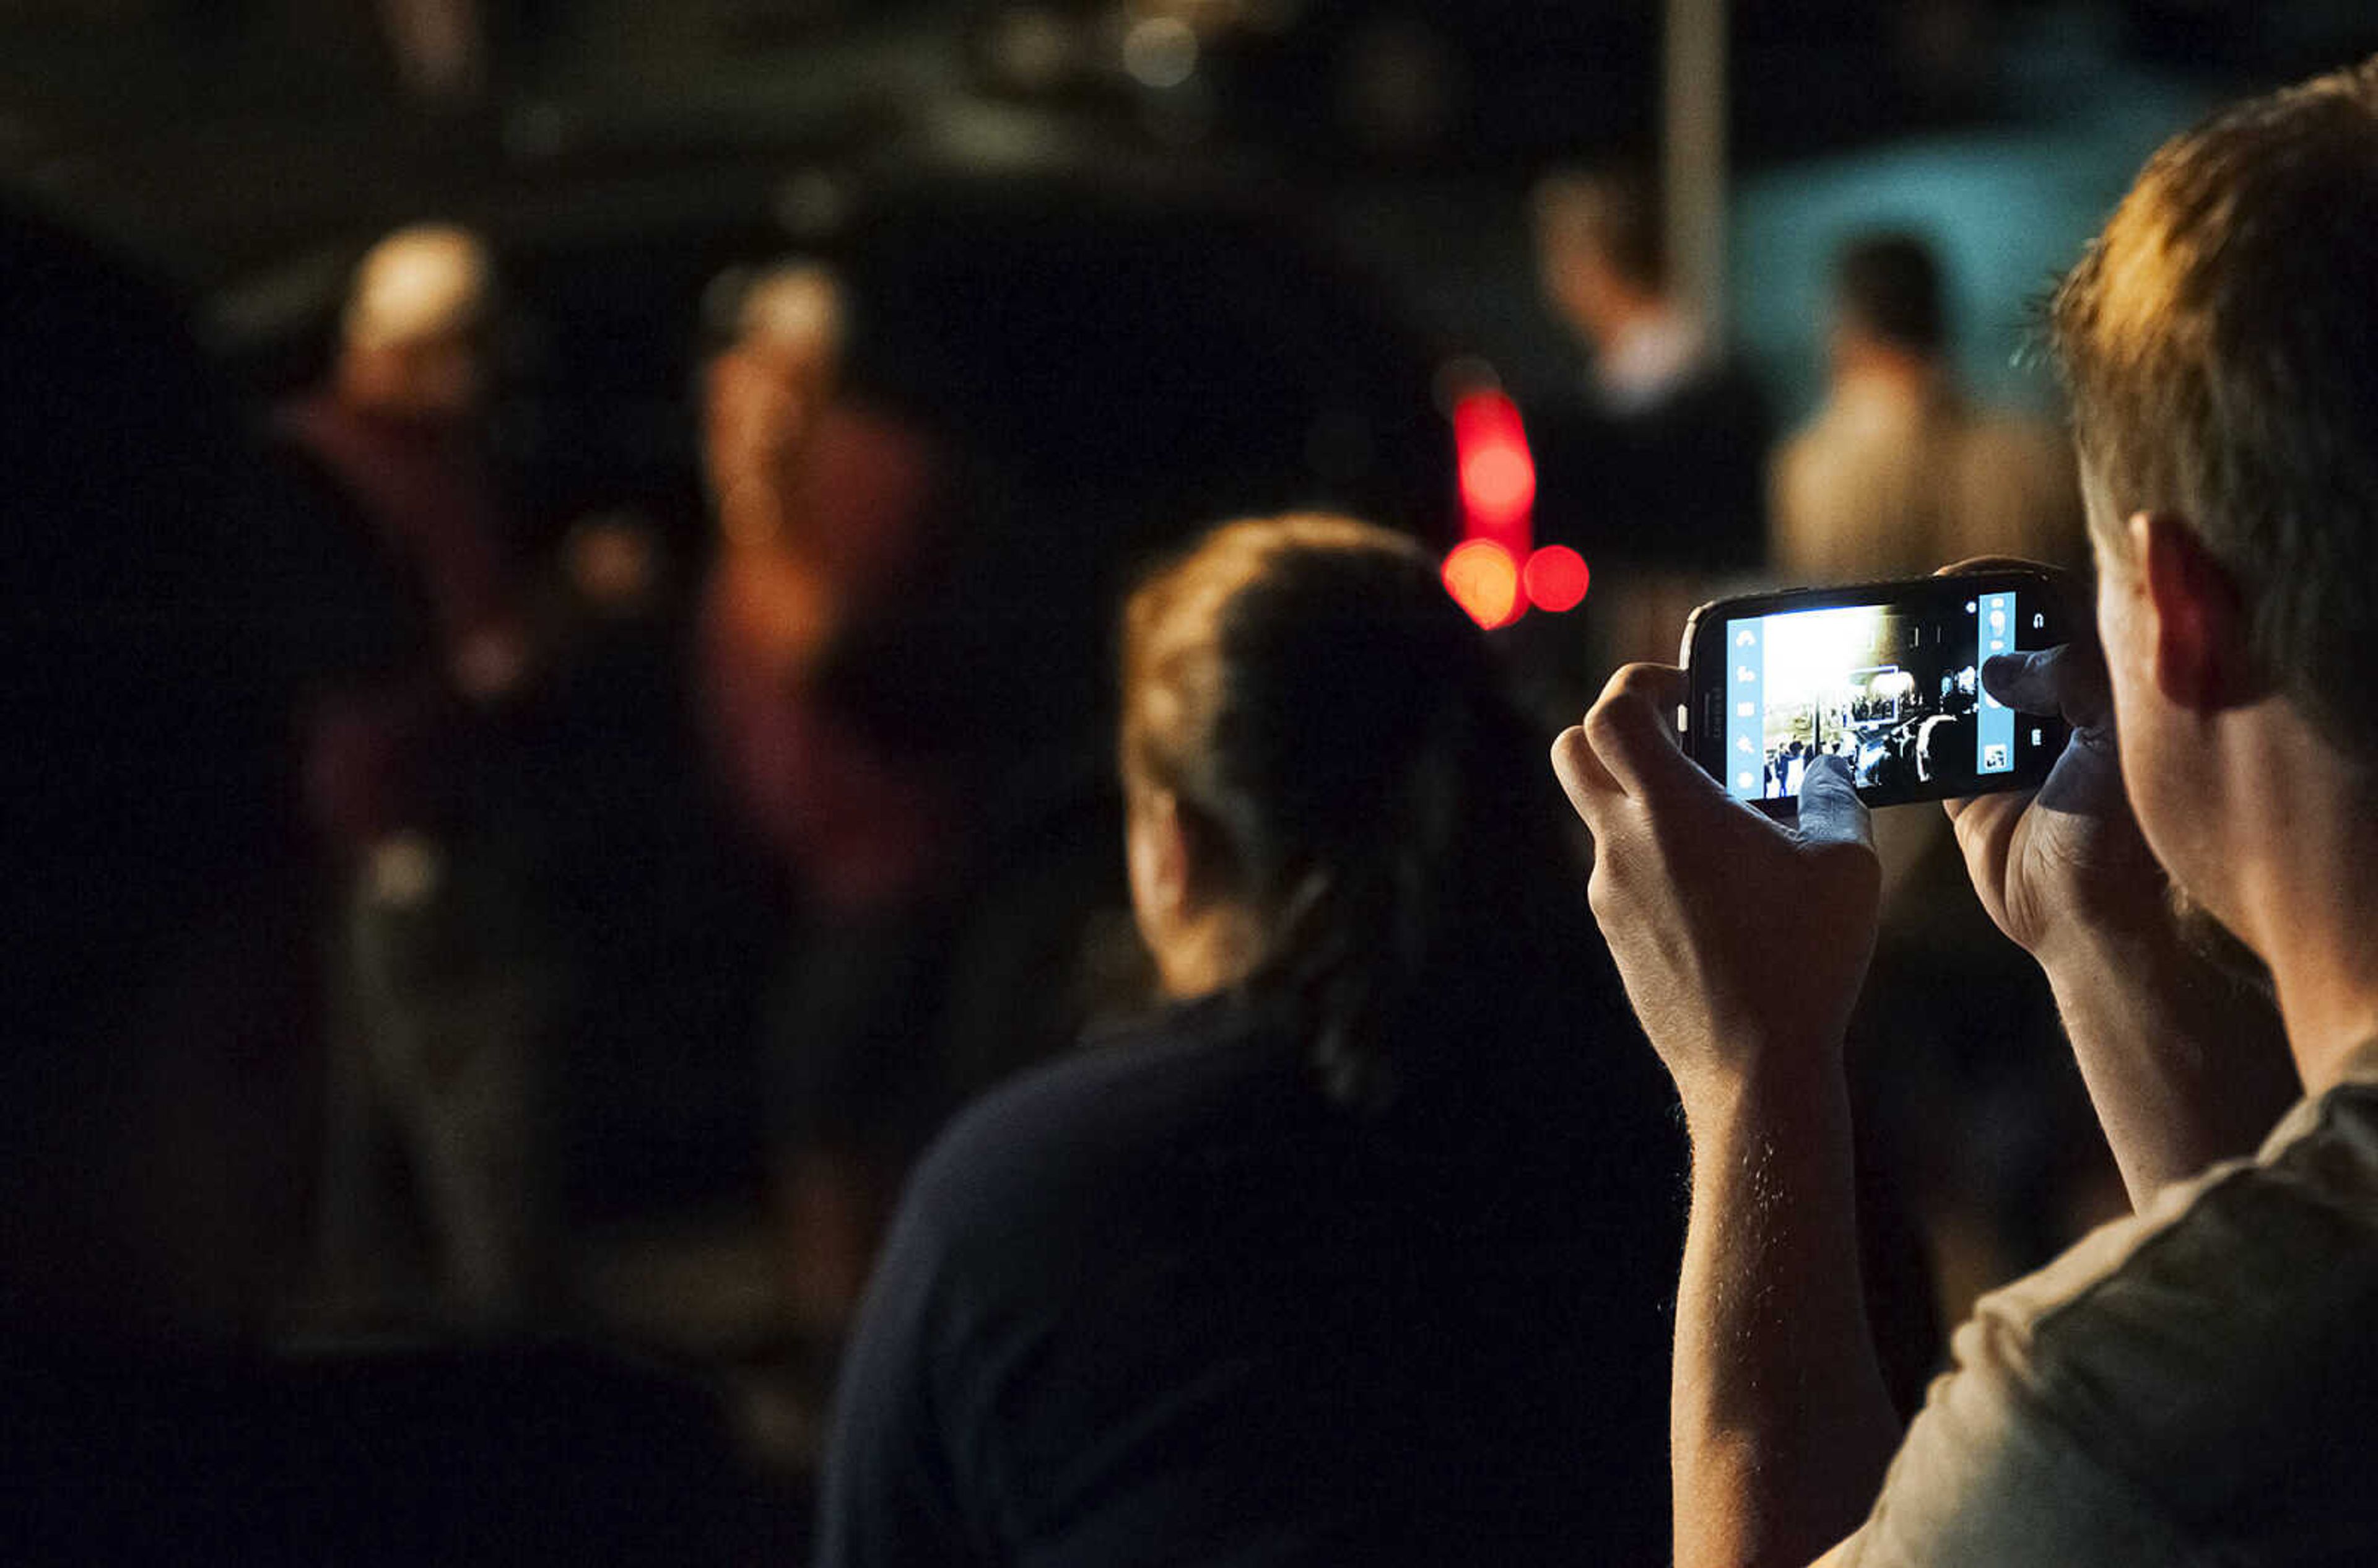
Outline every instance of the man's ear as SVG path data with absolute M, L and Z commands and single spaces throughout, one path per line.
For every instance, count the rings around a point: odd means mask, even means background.
M 2244 596 L 2234 575 L 2205 546 L 2184 521 L 2170 513 L 2141 512 L 2131 517 L 2126 527 L 2132 557 L 2139 565 L 2144 595 L 2152 618 L 2152 677 L 2166 699 L 2182 709 L 2204 714 L 2248 703 L 2264 694 L 2265 685 L 2256 671 L 2250 646 Z
M 1195 894 L 1193 880 L 1195 861 L 1185 816 L 1177 795 L 1168 790 L 1148 790 L 1132 803 L 1131 872 L 1139 896 L 1148 908 L 1170 921 L 1178 921 L 1188 910 Z

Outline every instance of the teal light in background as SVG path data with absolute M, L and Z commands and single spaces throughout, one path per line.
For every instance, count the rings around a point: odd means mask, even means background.
M 1732 219 L 1728 299 L 1735 350 L 1769 388 L 1788 426 L 1808 416 L 1821 394 L 1829 269 L 1841 244 L 1864 232 L 1887 229 L 1915 232 L 1930 239 L 1945 266 L 1959 370 L 1967 389 L 1984 400 L 2051 414 L 2058 405 L 2054 378 L 2035 350 L 2036 305 L 2100 224 L 2155 145 L 2209 109 L 2211 99 L 2140 72 L 2044 51 L 2012 59 L 2029 123 L 2015 128 L 1936 137 L 1746 175 L 1738 184 Z

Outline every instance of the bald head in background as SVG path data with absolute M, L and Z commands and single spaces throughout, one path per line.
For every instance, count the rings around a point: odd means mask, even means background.
M 398 230 L 371 247 L 355 270 L 342 320 L 338 381 L 341 398 L 354 408 L 380 416 L 443 423 L 464 419 L 477 411 L 485 392 L 485 340 L 495 312 L 496 288 L 493 260 L 485 243 L 468 229 L 433 222 Z
M 839 368 L 845 333 L 845 306 L 842 286 L 830 269 L 815 263 L 791 263 L 771 269 L 753 281 L 745 294 L 738 317 L 738 341 L 744 348 L 814 366 L 829 376 Z

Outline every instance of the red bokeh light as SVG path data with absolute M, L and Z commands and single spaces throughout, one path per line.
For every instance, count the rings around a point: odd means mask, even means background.
M 1588 564 L 1576 550 L 1556 544 L 1538 549 L 1531 555 L 1521 574 L 1527 598 L 1537 608 L 1555 614 L 1574 609 L 1586 596 L 1591 578 Z
M 1527 510 L 1533 497 L 1534 477 L 1529 456 L 1526 451 L 1498 443 L 1485 448 L 1468 458 L 1461 466 L 1461 480 L 1466 502 L 1475 512 L 1491 519 L 1507 518 Z
M 1442 577 L 1449 594 L 1482 627 L 1491 629 L 1511 624 L 1526 612 L 1526 604 L 1520 595 L 1519 569 L 1510 551 L 1493 540 L 1471 539 L 1455 547 L 1446 558 Z
M 1470 392 L 1455 407 L 1454 419 L 1459 486 L 1468 535 L 1501 540 L 1515 556 L 1526 552 L 1531 510 L 1538 480 L 1519 410 L 1509 398 L 1497 390 Z

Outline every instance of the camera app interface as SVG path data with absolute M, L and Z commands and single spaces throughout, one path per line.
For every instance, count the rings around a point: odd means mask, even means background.
M 2026 754 L 2044 742 L 2037 728 L 1980 690 L 1977 666 L 1988 656 L 2046 642 L 2022 640 L 2024 612 L 2012 591 L 1944 602 L 1938 611 L 1902 604 L 1817 609 L 1728 621 L 1726 779 L 1731 793 L 1743 799 L 1796 798 L 1807 769 L 1820 756 L 1847 760 L 1859 787 L 1883 796 L 1925 793 L 2017 768 L 2019 744 Z

